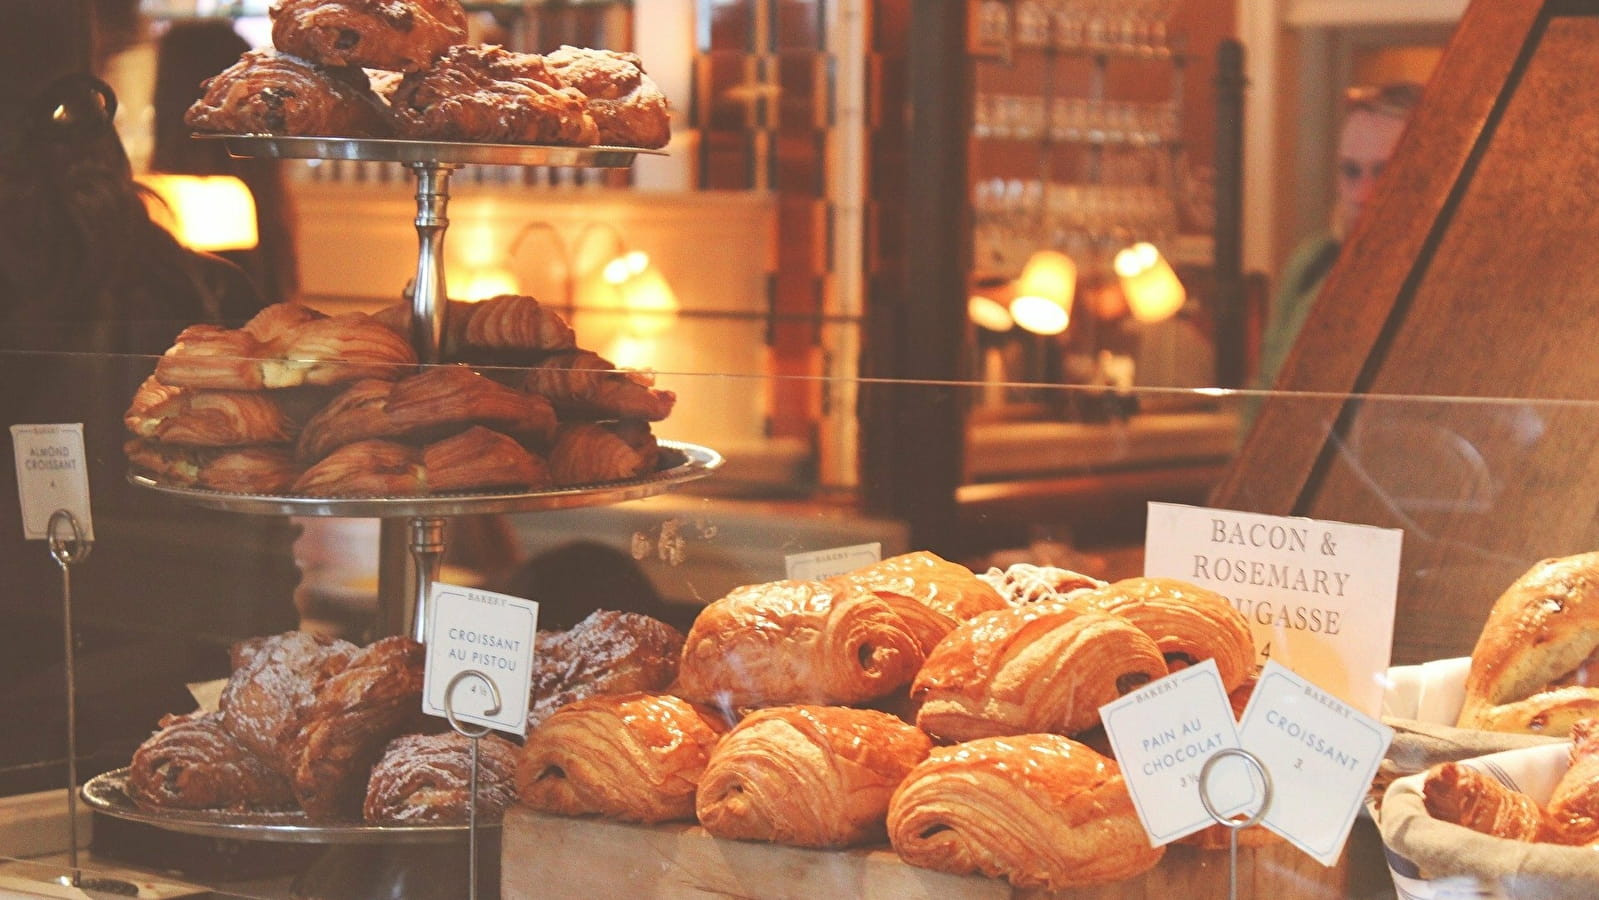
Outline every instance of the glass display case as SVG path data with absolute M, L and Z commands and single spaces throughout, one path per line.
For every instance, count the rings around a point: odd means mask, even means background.
M 638 613 L 692 636 L 705 607 L 754 585 L 819 576 L 925 550 L 980 576 L 1022 564 L 1057 567 L 1108 583 L 1144 574 L 1147 501 L 1205 504 L 1208 484 L 1251 476 L 1228 468 L 1245 428 L 1261 407 L 1326 406 L 1329 396 L 985 383 L 826 383 L 828 397 L 874 396 L 874 410 L 980 405 L 994 391 L 1008 391 L 1055 410 L 1051 430 L 963 448 L 969 480 L 948 503 L 960 525 L 948 546 L 915 544 L 905 516 L 846 470 L 798 487 L 743 437 L 745 398 L 774 389 L 750 373 L 657 372 L 651 391 L 674 398 L 650 429 L 661 451 L 649 468 L 598 481 L 419 494 L 418 488 L 305 499 L 320 487 L 243 491 L 196 482 L 213 457 L 187 450 L 170 470 L 128 456 L 133 398 L 162 357 L 4 351 L 0 367 L 16 390 L 6 409 L 20 476 L 5 478 L 5 710 L 0 884 L 39 884 L 67 872 L 67 782 L 91 785 L 77 802 L 81 875 L 142 884 L 142 896 L 183 896 L 203 888 L 229 897 L 375 896 L 410 877 L 405 896 L 465 896 L 467 828 L 370 824 L 358 818 L 305 823 L 281 812 L 219 824 L 206 812 L 137 804 L 107 787 L 163 722 L 217 702 L 217 689 L 247 664 L 249 641 L 300 629 L 370 648 L 381 636 L 414 633 L 417 578 L 536 600 L 540 631 L 574 633 L 597 609 Z M 1396 596 L 1320 597 L 1319 604 L 1394 608 L 1393 664 L 1469 655 L 1497 595 L 1538 560 L 1590 551 L 1594 538 L 1582 495 L 1546 475 L 1599 427 L 1599 402 L 1364 396 L 1361 416 L 1327 420 L 1315 440 L 1334 443 L 1351 522 L 1401 532 Z M 648 825 L 548 815 L 515 805 L 505 824 L 482 823 L 478 858 L 484 894 L 504 897 L 617 895 L 692 878 L 712 895 L 775 896 L 913 886 L 940 896 L 1013 896 L 1001 878 L 935 872 L 903 862 L 880 828 L 846 848 L 816 849 L 712 836 L 689 820 Z M 1247 842 L 1238 859 L 1256 883 L 1304 897 L 1381 896 L 1391 889 L 1372 821 L 1361 818 L 1336 866 L 1325 868 L 1283 841 Z M 92 553 L 63 563 L 45 539 L 23 539 L 27 499 L 73 473 L 63 460 L 87 467 Z M 1083 896 L 1135 896 L 1166 889 L 1210 896 L 1225 884 L 1227 852 L 1179 842 L 1152 867 L 1087 889 Z M 1258 652 L 1319 620 L 1253 601 L 1248 581 L 1216 586 L 1249 620 Z M 1059 481 L 1045 504 L 983 491 L 1018 461 Z M 837 703 L 916 721 L 907 675 L 891 691 Z M 436 517 L 443 533 L 430 549 L 385 531 L 384 520 Z M 55 453 L 29 426 L 81 424 L 82 448 Z M 1504 513 L 1526 507 L 1529 495 L 1543 496 L 1550 517 L 1581 523 L 1560 532 Z M 317 410 L 348 389 L 330 372 L 327 385 L 291 389 Z M 65 702 L 63 615 L 70 595 L 74 703 Z M 495 385 L 527 385 L 529 367 L 478 366 Z M 431 447 L 449 427 L 412 434 L 413 445 Z M 1079 896 L 1072 892 L 1015 888 L 1015 896 Z M 521 441 L 548 457 L 549 436 Z M 1146 477 L 1188 467 L 1194 478 Z M 68 771 L 69 723 L 76 754 Z M 1085 747 L 1104 740 L 1080 731 Z

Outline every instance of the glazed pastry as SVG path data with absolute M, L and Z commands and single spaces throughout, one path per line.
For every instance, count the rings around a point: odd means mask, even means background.
M 1572 742 L 1569 767 L 1556 784 L 1545 807 L 1549 822 L 1559 842 L 1584 845 L 1599 842 L 1599 719 L 1585 719 L 1574 723 L 1570 730 Z
M 1256 663 L 1253 636 L 1245 619 L 1225 597 L 1213 591 L 1171 578 L 1129 578 L 1081 595 L 1077 599 L 1129 620 L 1156 641 L 1171 672 L 1214 658 L 1223 684 L 1231 692 L 1248 678 Z
M 723 709 L 796 704 L 849 705 L 888 696 L 913 678 L 924 657 L 914 629 L 892 606 L 861 587 L 815 581 L 784 581 L 740 587 L 701 609 L 686 638 L 674 694 Z
M 587 110 L 596 123 L 599 143 L 612 146 L 647 148 L 661 148 L 670 141 L 670 123 L 666 98 L 654 81 L 645 73 L 638 55 L 599 49 L 586 49 L 564 45 L 544 58 L 549 66 L 566 84 L 579 90 L 587 99 Z
M 360 649 L 349 642 L 309 632 L 293 631 L 256 640 L 245 649 L 236 649 L 234 655 L 239 661 L 218 701 L 222 724 L 239 742 L 284 776 L 291 774 L 296 763 L 294 743 L 319 690 L 326 681 L 347 666 Z
M 1076 734 L 1099 725 L 1099 707 L 1168 672 L 1158 647 L 1149 636 L 1124 619 L 1103 612 L 1085 611 L 1068 601 L 1049 601 L 984 613 L 958 626 L 932 651 L 911 687 L 911 698 L 921 703 L 916 719 L 918 727 L 946 741 L 962 741 L 980 737 L 1041 732 Z
M 977 873 L 1006 879 L 1016 887 L 1054 890 L 1126 879 L 1150 869 L 1163 857 L 1164 848 L 1151 848 L 1116 762 L 1071 739 L 1054 735 L 1024 735 L 1011 738 L 988 738 L 932 750 L 927 760 L 911 771 L 892 797 L 887 822 L 889 839 L 901 858 L 912 865 L 959 874 Z
M 1004 608 L 1006 604 L 998 593 L 963 566 L 943 559 L 928 551 L 916 551 L 887 559 L 827 580 L 836 583 L 850 583 L 869 591 L 894 607 L 913 629 L 925 655 L 957 624 L 985 611 Z
M 808 847 L 841 847 L 883 841 L 890 797 L 909 771 L 926 758 L 932 744 L 924 733 L 883 712 L 843 707 L 794 706 L 760 710 L 745 718 L 716 745 L 702 775 L 696 801 L 696 815 L 707 832 L 719 837 L 773 842 Z
M 272 395 L 260 392 L 228 391 L 199 391 L 162 385 L 152 376 L 141 385 L 124 415 L 124 424 L 133 435 L 171 444 L 218 447 L 284 442 L 291 439 L 299 428 Z
M 314 822 L 360 816 L 369 774 L 390 740 L 420 724 L 425 652 L 423 646 L 407 637 L 395 636 L 378 640 L 353 656 L 348 665 L 320 685 L 296 738 L 291 786 L 301 807 Z
M 295 494 L 316 497 L 335 497 L 419 496 L 427 494 L 427 481 L 423 466 L 422 451 L 418 448 L 390 441 L 373 439 L 345 444 L 305 470 L 289 489 Z
M 568 631 L 539 631 L 536 636 L 530 700 L 529 728 L 535 728 L 563 706 L 588 697 L 663 690 L 675 679 L 684 638 L 677 628 L 642 614 L 598 609 Z
M 553 481 L 558 485 L 581 485 L 635 478 L 655 471 L 660 458 L 659 447 L 647 423 L 634 420 L 615 423 L 571 423 L 560 426 L 551 447 L 548 460 Z
M 1424 806 L 1433 818 L 1463 826 L 1481 833 L 1513 840 L 1534 842 L 1544 840 L 1552 833 L 1543 811 L 1531 797 L 1508 787 L 1490 775 L 1456 762 L 1446 762 L 1433 767 L 1427 772 L 1423 785 Z
M 380 100 L 372 90 L 365 74 L 359 68 L 326 68 L 273 48 L 246 51 L 235 64 L 201 83 L 203 94 L 185 112 L 185 123 L 197 131 L 236 134 L 263 134 L 301 136 L 386 137 L 391 130 Z
M 517 767 L 517 792 L 522 802 L 536 809 L 568 816 L 595 815 L 623 821 L 650 823 L 694 819 L 696 789 L 713 748 L 727 726 L 719 716 L 672 695 L 634 692 L 593 697 L 564 705 L 529 735 Z
M 128 773 L 126 790 L 130 799 L 146 809 L 215 809 L 239 812 L 285 809 L 293 806 L 293 795 L 285 778 L 239 742 L 223 725 L 218 713 L 162 717 L 160 729 L 134 752 Z
M 362 811 L 363 820 L 375 824 L 464 824 L 468 822 L 471 772 L 471 739 L 452 731 L 436 734 L 410 734 L 391 739 L 369 774 Z M 506 807 L 515 800 L 514 779 L 518 749 L 512 743 L 491 732 L 478 739 L 477 817 L 479 822 L 499 822 Z
M 348 388 L 308 421 L 295 449 L 300 460 L 313 463 L 344 444 L 376 438 L 426 440 L 458 432 L 469 425 L 483 425 L 530 441 L 545 442 L 553 435 L 557 419 L 548 401 L 504 386 L 466 367 L 440 365 L 394 382 L 366 378 Z
M 558 312 L 542 305 L 533 297 L 522 295 L 501 295 L 479 302 L 448 301 L 445 311 L 441 355 L 445 361 L 489 364 L 526 365 L 539 360 L 548 353 L 575 349 L 575 338 L 571 327 Z M 409 302 L 387 306 L 373 315 L 375 319 L 405 337 L 409 338 L 412 313 Z
M 599 133 L 581 92 L 565 85 L 540 56 L 510 51 L 495 45 L 474 46 L 458 45 L 448 49 L 424 69 L 407 74 L 387 97 L 400 135 L 410 139 L 585 146 L 597 143 Z
M 482 426 L 474 426 L 459 434 L 428 444 L 422 448 L 422 460 L 428 492 L 481 491 L 497 488 L 535 490 L 547 487 L 552 483 L 546 462 L 531 453 L 510 437 Z
M 273 47 L 327 67 L 359 66 L 411 72 L 424 67 L 453 44 L 465 41 L 467 34 L 467 16 L 459 0 L 276 0 L 270 8 Z
M 302 470 L 286 447 L 264 446 L 229 448 L 208 448 L 188 447 L 136 438 L 124 443 L 124 452 L 131 465 L 164 483 L 187 487 L 198 487 L 230 493 L 273 494 L 286 492 L 301 475 Z
M 210 324 L 195 324 L 187 327 L 180 332 L 174 343 L 157 362 L 154 377 L 163 384 L 172 386 L 241 391 L 261 390 L 265 387 L 260 357 L 264 351 L 261 342 L 242 329 L 230 329 Z
M 1106 587 L 1107 582 L 1063 568 L 1022 563 L 1014 563 L 1003 569 L 995 567 L 978 576 L 992 587 L 1013 605 L 1049 600 L 1065 599 L 1079 592 Z
M 1458 723 L 1462 727 L 1559 735 L 1567 734 L 1578 719 L 1599 716 L 1599 668 L 1594 661 L 1599 652 L 1599 552 L 1541 561 L 1513 583 L 1494 603 L 1472 653 L 1464 703 Z
M 523 388 L 529 392 L 546 397 L 553 405 L 561 421 L 584 420 L 634 419 L 659 422 L 670 414 L 676 398 L 674 393 L 653 388 L 654 378 L 651 373 L 617 369 L 613 364 L 593 352 L 581 351 L 554 356 L 528 371 Z

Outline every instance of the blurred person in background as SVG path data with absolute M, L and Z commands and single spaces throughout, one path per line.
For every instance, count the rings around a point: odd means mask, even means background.
M 285 518 L 208 512 L 127 484 L 122 417 L 134 390 L 183 327 L 196 322 L 241 323 L 261 307 L 262 299 L 237 265 L 185 249 L 151 218 L 113 125 L 116 96 L 94 73 L 94 16 L 88 0 L 0 0 L 0 205 L 0 380 L 0 429 L 17 424 L 83 423 L 96 545 L 71 574 L 76 630 L 80 772 L 85 776 L 127 762 L 133 748 L 153 731 L 161 715 L 195 708 L 184 684 L 227 675 L 230 642 L 297 626 L 292 597 L 298 576 L 291 553 L 294 529 Z M 43 541 L 24 539 L 17 480 L 0 476 L 0 794 L 62 786 L 65 739 L 61 572 Z

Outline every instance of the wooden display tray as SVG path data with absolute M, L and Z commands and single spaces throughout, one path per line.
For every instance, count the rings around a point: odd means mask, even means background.
M 519 805 L 507 811 L 502 830 L 502 900 L 558 900 L 562 898 L 738 898 L 742 900 L 1022 900 L 1151 900 L 1164 897 L 1228 897 L 1228 852 L 1172 845 L 1159 865 L 1148 873 L 1121 882 L 1059 892 L 1013 889 L 1006 881 L 936 872 L 904 864 L 888 847 L 823 851 L 714 838 L 694 824 L 643 826 L 593 819 L 575 819 L 545 815 Z M 1316 900 L 1371 895 L 1356 884 L 1389 881 L 1370 822 L 1361 821 L 1339 866 L 1326 869 L 1287 843 L 1239 850 L 1239 900 Z

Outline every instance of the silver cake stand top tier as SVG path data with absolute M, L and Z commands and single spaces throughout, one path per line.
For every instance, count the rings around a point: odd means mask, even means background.
M 632 165 L 637 155 L 666 155 L 663 151 L 638 148 L 599 146 L 582 147 L 485 143 L 445 142 L 398 139 L 194 133 L 195 139 L 221 142 L 231 155 L 244 158 L 317 159 L 452 165 L 473 164 L 605 168 L 622 168 Z

